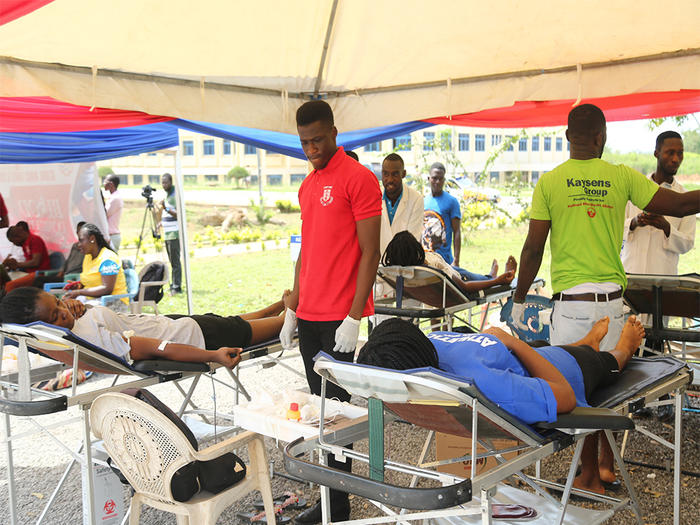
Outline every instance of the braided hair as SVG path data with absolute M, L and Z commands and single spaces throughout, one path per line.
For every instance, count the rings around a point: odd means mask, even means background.
M 5 296 L 0 303 L 0 322 L 7 323 L 26 324 L 39 320 L 36 311 L 36 305 L 42 292 L 39 288 L 28 286 L 14 289 Z
M 396 234 L 389 243 L 382 257 L 381 262 L 383 266 L 414 266 L 423 265 L 425 261 L 425 251 L 421 245 L 409 231 L 405 230 Z
M 88 236 L 92 236 L 94 237 L 99 249 L 98 252 L 105 248 L 112 250 L 111 246 L 109 244 L 105 239 L 100 229 L 95 225 L 91 223 L 87 223 L 82 226 L 81 230 L 85 231 Z
M 438 353 L 431 342 L 416 325 L 398 318 L 390 318 L 378 325 L 369 335 L 367 343 L 361 348 L 357 359 L 357 363 L 399 370 L 424 367 L 428 366 L 438 368 Z

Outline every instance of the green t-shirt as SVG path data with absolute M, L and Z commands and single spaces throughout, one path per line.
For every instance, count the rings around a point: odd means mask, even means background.
M 581 160 L 570 159 L 541 177 L 535 188 L 532 202 L 531 219 L 551 221 L 551 280 L 554 293 L 585 283 L 615 282 L 625 288 L 627 283 L 626 277 L 620 257 L 626 204 L 629 200 L 641 209 L 646 207 L 660 186 L 635 170 L 623 165 L 614 165 L 599 159 Z

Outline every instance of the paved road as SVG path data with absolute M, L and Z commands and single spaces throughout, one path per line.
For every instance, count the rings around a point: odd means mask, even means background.
M 191 190 L 186 188 L 184 194 L 186 203 L 238 206 L 249 206 L 252 198 L 257 203 L 259 194 L 255 191 L 239 190 Z M 289 200 L 294 204 L 298 204 L 297 192 L 267 192 L 264 196 L 266 206 L 274 206 L 277 200 Z M 131 188 L 125 188 L 119 191 L 125 200 L 143 201 L 145 199 L 141 195 L 141 189 Z M 164 197 L 164 192 L 160 189 L 153 194 L 155 200 L 162 200 Z

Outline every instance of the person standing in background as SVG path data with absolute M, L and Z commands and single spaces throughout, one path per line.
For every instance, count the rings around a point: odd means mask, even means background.
M 115 252 L 118 252 L 121 242 L 121 235 L 119 225 L 124 205 L 122 197 L 118 190 L 119 182 L 119 177 L 115 174 L 108 174 L 104 180 L 104 187 L 110 194 L 105 206 L 108 225 L 108 232 L 111 244 Z
M 172 176 L 168 173 L 164 173 L 161 179 L 162 188 L 166 193 L 166 197 L 162 202 L 163 212 L 161 220 L 166 249 L 172 270 L 172 277 L 170 290 L 171 294 L 177 294 L 182 293 L 181 282 L 181 272 L 179 230 L 178 215 L 175 192 L 176 190 L 172 182 Z
M 7 228 L 9 225 L 9 218 L 8 211 L 1 193 L 0 195 L 0 228 Z

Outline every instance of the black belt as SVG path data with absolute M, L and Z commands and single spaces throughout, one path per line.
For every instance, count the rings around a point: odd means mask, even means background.
M 603 293 L 589 293 L 575 294 L 571 295 L 567 294 L 557 293 L 552 296 L 552 301 L 577 301 L 600 302 L 610 301 L 622 297 L 622 289 L 607 294 Z

